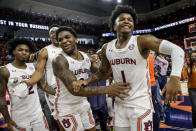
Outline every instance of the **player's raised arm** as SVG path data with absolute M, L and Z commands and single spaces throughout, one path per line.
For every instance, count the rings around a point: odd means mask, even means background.
M 41 80 L 45 67 L 47 61 L 48 55 L 48 53 L 46 49 L 44 48 L 43 48 L 40 53 L 38 57 L 37 64 L 38 62 L 36 70 L 33 74 L 31 78 L 32 79 L 30 79 L 26 81 L 23 81 L 29 86 L 30 86 L 36 83 L 40 80 Z

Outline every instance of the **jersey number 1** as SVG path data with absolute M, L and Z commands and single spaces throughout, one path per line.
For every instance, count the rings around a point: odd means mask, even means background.
M 126 83 L 126 78 L 124 72 L 124 70 L 121 71 L 122 78 L 124 83 Z

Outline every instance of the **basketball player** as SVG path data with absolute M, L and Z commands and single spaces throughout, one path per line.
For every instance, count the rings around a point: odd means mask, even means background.
M 136 13 L 134 9 L 130 6 L 122 6 L 118 5 L 114 10 L 110 18 L 110 26 L 112 30 L 116 33 L 117 38 L 106 44 L 105 45 L 102 50 L 102 62 L 98 71 L 98 72 L 93 75 L 86 80 L 82 81 L 74 82 L 74 88 L 78 88 L 81 85 L 85 85 L 99 81 L 103 78 L 109 69 L 112 68 L 113 76 L 115 82 L 123 81 L 131 83 L 132 89 L 128 93 L 130 95 L 123 100 L 117 98 L 115 102 L 115 131 L 143 131 L 152 130 L 152 104 L 150 94 L 150 87 L 148 75 L 148 65 L 147 61 L 148 55 L 149 50 L 151 50 L 172 56 L 172 71 L 170 79 L 167 84 L 165 90 L 167 91 L 166 98 L 166 103 L 169 101 L 176 101 L 179 94 L 183 100 L 180 84 L 180 76 L 183 65 L 184 59 L 184 51 L 180 48 L 174 44 L 166 40 L 159 39 L 151 35 L 143 35 L 133 36 L 133 31 L 137 21 L 136 17 Z
M 44 72 L 45 71 L 46 82 L 50 87 L 57 88 L 55 77 L 53 73 L 52 66 L 52 60 L 57 54 L 61 52 L 62 49 L 59 46 L 58 42 L 56 40 L 56 30 L 58 29 L 58 25 L 52 25 L 50 30 L 49 31 L 50 38 L 52 42 L 53 43 L 43 48 L 39 54 L 37 62 L 37 66 L 36 70 L 33 74 L 31 78 L 27 81 L 24 82 L 27 83 L 28 86 L 30 86 L 36 83 L 41 79 Z M 52 113 L 54 110 L 54 101 L 55 99 L 53 95 L 50 95 L 46 93 L 46 100 L 49 107 Z
M 37 65 L 36 70 L 32 76 L 30 80 L 25 81 L 26 84 L 30 86 L 31 85 L 38 82 L 42 77 L 45 72 L 45 80 L 48 85 L 54 89 L 58 87 L 57 86 L 54 74 L 53 73 L 52 64 L 52 60 L 57 54 L 61 52 L 62 49 L 60 47 L 57 41 L 56 40 L 56 30 L 58 29 L 59 25 L 51 25 L 49 32 L 49 35 L 52 42 L 51 44 L 43 48 L 39 53 L 37 61 Z M 49 111 L 48 108 L 44 108 L 45 112 L 49 125 L 50 129 L 55 129 L 56 127 L 56 123 L 54 120 L 53 116 L 51 116 L 51 114 L 54 110 L 54 104 L 55 96 L 45 93 L 45 99 L 49 108 Z
M 57 39 L 60 45 L 63 50 L 53 61 L 53 70 L 56 77 L 57 75 L 57 83 L 58 87 L 56 91 L 55 108 L 55 114 L 58 121 L 64 129 L 64 130 L 69 131 L 75 130 L 78 131 L 96 131 L 95 124 L 90 107 L 90 105 L 87 101 L 86 97 L 80 97 L 83 96 L 88 96 L 105 94 L 109 94 L 113 96 L 117 96 L 123 99 L 123 96 L 120 96 L 120 94 L 128 95 L 122 91 L 125 89 L 130 89 L 129 84 L 127 83 L 117 83 L 107 87 L 105 86 L 98 86 L 81 88 L 79 92 L 76 93 L 73 91 L 72 82 L 81 79 L 86 79 L 88 76 L 89 70 L 93 71 L 98 69 L 97 65 L 90 57 L 86 54 L 82 52 L 77 50 L 77 35 L 73 29 L 69 27 L 60 27 L 56 32 Z
M 48 131 L 48 126 L 44 115 L 43 114 L 40 103 L 37 91 L 37 84 L 32 85 L 32 86 L 27 88 L 28 90 L 26 96 L 22 98 L 15 95 L 13 94 L 16 92 L 20 92 L 21 89 L 25 87 L 26 86 L 20 86 L 22 80 L 29 80 L 35 70 L 34 65 L 31 63 L 25 63 L 27 59 L 28 60 L 30 53 L 34 50 L 33 48 L 33 44 L 29 40 L 22 38 L 17 38 L 12 40 L 11 39 L 8 43 L 9 49 L 9 54 L 12 54 L 15 58 L 13 62 L 6 65 L 0 69 L 0 111 L 3 115 L 5 120 L 8 124 L 8 126 L 10 130 L 14 130 L 14 126 L 15 126 L 17 131 L 25 130 L 28 131 L 34 130 L 37 131 Z M 8 112 L 6 103 L 5 99 L 5 95 L 6 89 L 8 89 L 10 97 L 11 97 L 11 104 L 12 106 L 11 111 L 11 115 L 13 120 L 12 121 Z M 23 93 L 25 92 L 21 92 L 21 96 Z

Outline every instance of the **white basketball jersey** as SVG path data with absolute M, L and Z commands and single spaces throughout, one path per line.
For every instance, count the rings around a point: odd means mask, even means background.
M 63 116 L 63 115 L 77 112 L 78 108 L 81 110 L 84 108 L 84 104 L 86 106 L 90 106 L 86 98 L 86 97 L 75 96 L 70 93 L 63 83 L 58 77 L 57 79 L 57 83 L 58 87 L 56 91 L 55 108 L 55 115 L 58 116 Z M 91 63 L 89 58 L 85 53 L 81 52 L 80 52 L 83 56 L 84 59 L 82 60 L 76 60 L 72 58 L 63 52 L 61 54 L 66 58 L 69 64 L 69 70 L 73 72 L 77 79 L 77 80 L 82 79 L 86 79 L 88 78 L 88 74 L 91 66 Z
M 126 97 L 125 100 L 121 100 L 118 98 L 116 98 L 116 102 L 120 103 L 124 106 L 129 107 L 139 107 L 147 109 L 151 109 L 152 108 L 151 101 L 151 91 L 150 86 L 148 83 L 148 75 L 149 77 L 148 70 L 148 61 L 142 57 L 139 51 L 137 43 L 137 36 L 132 36 L 129 41 L 125 47 L 121 49 L 117 49 L 115 46 L 117 40 L 116 39 L 108 43 L 106 50 L 106 56 L 108 60 L 110 63 L 113 73 L 113 78 L 115 82 L 129 82 L 132 88 L 128 91 L 130 96 Z
M 45 70 L 46 80 L 48 85 L 53 87 L 54 85 L 56 88 L 56 79 L 54 75 L 52 65 L 52 61 L 54 58 L 55 57 L 59 54 L 61 53 L 62 49 L 57 47 L 52 44 L 45 47 L 47 49 L 48 53 L 48 57 Z
M 45 75 L 46 81 L 48 85 L 55 89 L 56 87 L 57 89 L 56 78 L 57 77 L 55 77 L 53 72 L 52 61 L 56 55 L 57 56 L 62 50 L 62 48 L 59 48 L 55 46 L 52 44 L 49 45 L 44 48 L 46 48 L 48 53 L 48 57 L 45 69 Z M 55 99 L 54 95 L 52 95 L 45 93 L 45 97 L 48 105 L 49 105 L 50 110 L 53 111 L 54 109 L 54 103 Z
M 11 100 L 11 112 L 13 120 L 17 121 L 21 123 L 20 121 L 24 121 L 24 123 L 28 123 L 32 121 L 38 116 L 39 116 L 42 111 L 41 107 L 37 90 L 37 84 L 32 85 L 34 86 L 29 87 L 29 95 L 25 98 L 21 99 L 18 97 L 10 93 L 13 87 L 14 89 L 16 85 L 18 85 L 23 80 L 29 80 L 34 72 L 35 70 L 34 65 L 31 63 L 26 63 L 27 66 L 26 69 L 20 69 L 15 67 L 10 63 L 6 65 L 6 67 L 8 70 L 10 74 L 8 81 L 7 86 Z

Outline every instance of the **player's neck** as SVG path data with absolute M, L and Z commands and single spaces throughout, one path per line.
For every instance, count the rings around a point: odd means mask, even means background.
M 27 67 L 25 62 L 16 60 L 15 59 L 12 63 L 13 66 L 20 69 L 26 69 L 26 67 Z
M 119 37 L 117 39 L 116 48 L 120 48 L 118 49 L 123 48 L 127 45 L 127 44 L 129 41 L 131 37 L 131 35 L 121 35 L 123 36 L 119 35 Z
M 132 36 L 132 32 L 126 33 L 118 32 L 117 34 L 117 38 L 120 39 L 124 40 L 128 39 Z
M 83 60 L 83 57 L 77 49 L 75 50 L 74 51 L 70 56 L 71 57 L 76 60 Z

